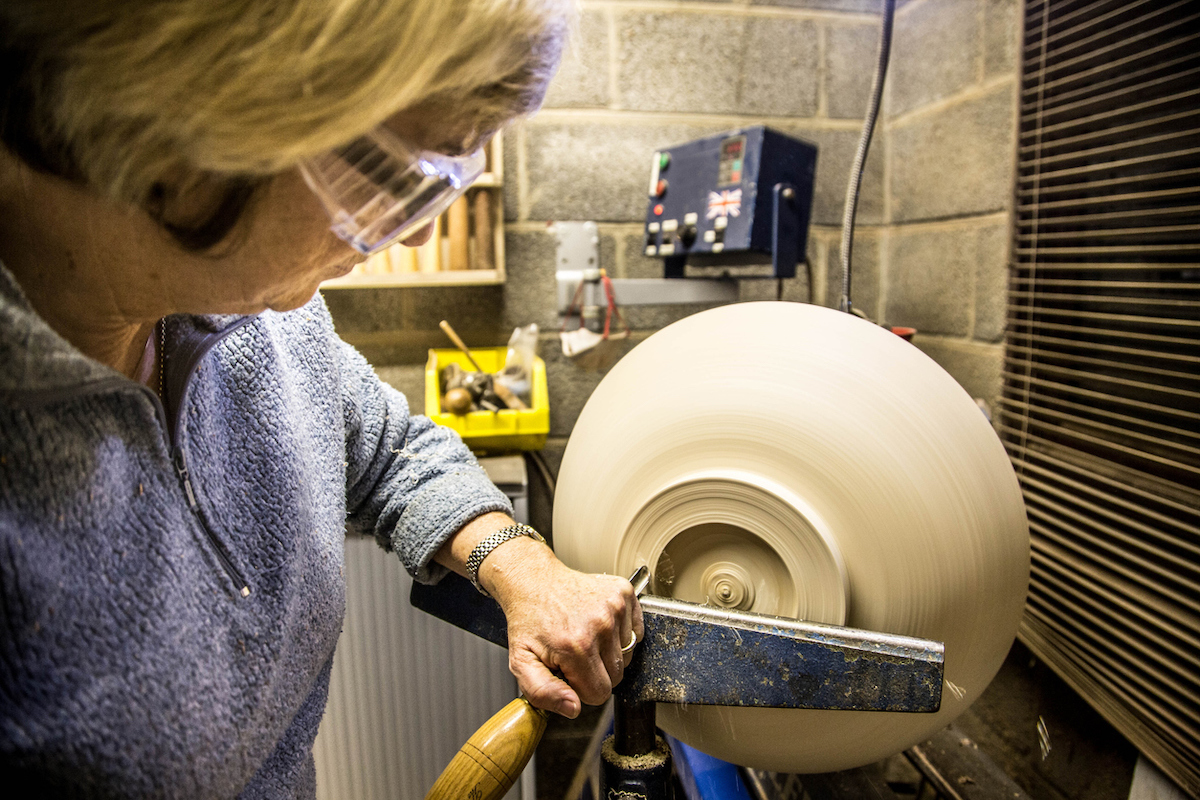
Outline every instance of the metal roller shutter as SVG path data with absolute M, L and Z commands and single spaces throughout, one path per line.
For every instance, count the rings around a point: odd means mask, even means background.
M 1167 773 L 1192 795 L 1200 795 L 1200 2 L 1190 0 L 1027 0 L 1025 15 L 1012 263 L 1001 433 L 1023 485 L 1032 533 L 1031 589 L 1021 638 Z

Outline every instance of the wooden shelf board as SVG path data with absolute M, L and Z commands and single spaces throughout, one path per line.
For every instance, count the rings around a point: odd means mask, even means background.
M 323 289 L 421 287 L 476 286 L 504 284 L 504 273 L 498 269 L 491 270 L 471 270 L 445 271 L 425 273 L 419 272 L 403 273 L 350 275 L 321 283 Z

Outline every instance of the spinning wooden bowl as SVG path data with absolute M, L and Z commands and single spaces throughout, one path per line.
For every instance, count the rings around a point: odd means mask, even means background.
M 556 551 L 566 563 L 582 570 L 626 575 L 645 562 L 655 572 L 652 593 L 765 613 L 944 641 L 946 682 L 942 711 L 931 715 L 659 705 L 660 727 L 701 750 L 738 764 L 786 772 L 824 772 L 872 763 L 922 740 L 964 711 L 994 677 L 1015 635 L 1029 579 L 1029 537 L 1020 490 L 1002 444 L 970 396 L 922 351 L 881 327 L 830 309 L 794 303 L 746 303 L 698 313 L 655 334 L 628 354 L 604 379 L 578 418 L 559 475 L 553 525 Z

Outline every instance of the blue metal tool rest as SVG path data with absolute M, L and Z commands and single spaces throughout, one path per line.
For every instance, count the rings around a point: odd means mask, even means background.
M 644 565 L 630 579 L 640 598 L 644 628 L 642 644 L 634 650 L 623 680 L 613 689 L 614 733 L 601 746 L 601 788 L 607 800 L 673 800 L 671 751 L 656 728 L 656 703 L 853 710 L 935 712 L 940 707 L 944 670 L 944 648 L 940 643 L 892 634 L 852 629 L 713 607 L 642 594 L 650 576 Z M 495 601 L 476 592 L 465 579 L 451 574 L 434 586 L 414 584 L 410 598 L 412 605 L 502 646 L 507 645 L 507 621 Z

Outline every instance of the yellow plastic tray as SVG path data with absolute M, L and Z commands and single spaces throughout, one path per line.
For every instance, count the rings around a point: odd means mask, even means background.
M 549 430 L 549 405 L 545 364 L 542 359 L 536 357 L 533 369 L 531 407 L 526 410 L 474 411 L 462 416 L 442 411 L 438 375 L 441 368 L 455 362 L 468 371 L 475 369 L 460 351 L 453 349 L 430 349 L 425 376 L 425 412 L 434 422 L 456 430 L 473 451 L 539 450 L 544 446 Z M 482 369 L 493 374 L 502 369 L 507 349 L 503 347 L 471 349 L 473 355 Z

